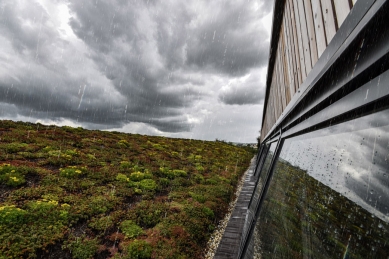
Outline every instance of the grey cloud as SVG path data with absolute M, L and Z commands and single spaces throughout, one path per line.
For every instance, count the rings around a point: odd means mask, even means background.
M 53 20 L 60 16 L 34 1 L 5 1 L 0 4 L 0 35 L 15 52 L 15 61 L 9 64 L 10 74 L 0 74 L 0 102 L 5 109 L 0 117 L 15 113 L 25 117 L 43 118 L 54 121 L 60 118 L 76 121 L 90 127 L 121 127 L 131 122 L 145 123 L 165 132 L 189 132 L 193 127 L 185 113 L 200 100 L 212 99 L 222 85 L 209 84 L 211 77 L 218 77 L 220 82 L 249 73 L 254 69 L 265 65 L 267 57 L 267 43 L 261 38 L 266 34 L 259 20 L 271 10 L 266 6 L 261 6 L 256 12 L 253 8 L 259 1 L 248 2 L 243 0 L 231 2 L 216 1 L 211 4 L 207 1 L 113 1 L 93 1 L 59 0 L 54 4 L 65 4 L 70 12 L 69 25 L 74 35 L 64 36 Z M 222 102 L 229 104 L 253 104 L 263 97 L 250 82 L 243 90 L 235 86 L 223 92 Z M 7 60 L 0 54 L 0 63 Z M 245 91 L 252 94 L 245 96 Z
M 16 1 L 5 1 L 2 5 L 0 20 L 0 28 L 2 35 L 7 37 L 10 40 L 14 50 L 17 54 L 30 61 L 43 65 L 49 69 L 53 64 L 51 56 L 52 56 L 51 45 L 55 44 L 59 46 L 67 44 L 61 40 L 49 20 L 50 16 L 40 4 L 32 1 L 25 5 L 21 4 Z
M 263 103 L 265 92 L 265 87 L 260 82 L 260 78 L 259 74 L 252 73 L 247 79 L 241 80 L 236 80 L 230 84 L 222 88 L 220 92 L 218 97 L 219 101 L 229 105 L 240 105 L 259 104 Z
M 219 1 L 208 9 L 201 10 L 208 13 L 208 19 L 199 21 L 199 27 L 193 30 L 194 36 L 190 37 L 188 41 L 188 64 L 201 68 L 219 71 L 227 74 L 231 76 L 238 76 L 247 73 L 251 68 L 265 66 L 267 62 L 268 46 L 265 41 L 258 40 L 262 35 L 266 35 L 267 33 L 259 21 L 267 13 L 255 11 L 253 7 L 254 2 L 238 1 Z

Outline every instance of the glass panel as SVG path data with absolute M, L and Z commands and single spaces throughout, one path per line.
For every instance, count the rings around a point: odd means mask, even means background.
M 291 139 L 285 141 L 282 151 L 277 161 L 271 183 L 263 205 L 254 235 L 255 250 L 259 258 L 389 258 L 389 179 L 389 110 L 381 112 Z
M 250 204 L 250 211 L 255 212 L 255 209 L 257 205 L 262 189 L 265 180 L 266 180 L 271 162 L 273 158 L 277 142 L 275 142 L 271 144 L 263 166 L 259 176 L 258 182 L 254 191 L 254 196 Z
M 256 169 L 255 175 L 259 174 L 259 172 L 266 157 L 269 147 L 270 144 L 268 144 L 263 146 L 263 150 L 260 159 L 259 157 L 258 167 Z
M 243 239 L 246 239 L 248 234 L 248 230 L 251 228 L 252 224 L 252 220 L 254 219 L 256 212 L 258 204 L 259 199 L 263 188 L 262 188 L 267 177 L 270 165 L 273 158 L 277 143 L 278 142 L 273 142 L 270 146 L 269 150 L 266 156 L 262 156 L 266 158 L 264 164 L 260 173 L 258 181 L 253 193 L 253 195 L 250 202 L 248 212 L 246 215 L 245 224 L 243 230 Z

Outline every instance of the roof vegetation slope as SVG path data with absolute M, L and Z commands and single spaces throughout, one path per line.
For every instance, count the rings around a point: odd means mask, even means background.
M 253 151 L 221 142 L 177 139 L 111 132 L 93 131 L 80 128 L 49 126 L 37 124 L 7 121 L 0 121 L 0 258 L 73 258 L 77 259 L 102 258 L 202 258 L 207 240 L 217 224 L 226 212 L 239 178 L 247 168 Z

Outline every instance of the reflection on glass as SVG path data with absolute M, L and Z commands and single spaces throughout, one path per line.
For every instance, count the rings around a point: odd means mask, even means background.
M 268 153 L 267 153 L 265 161 L 261 171 L 259 175 L 258 181 L 253 194 L 253 197 L 250 204 L 249 205 L 249 213 L 254 214 L 256 214 L 255 213 L 262 190 L 262 188 L 269 172 L 270 165 L 273 158 L 277 142 L 273 142 L 270 146 Z
M 261 258 L 389 258 L 389 182 L 388 178 L 389 168 L 389 110 L 381 112 L 298 137 L 286 140 L 276 164 L 274 174 L 258 220 L 254 237 Z
M 269 170 L 270 165 L 273 158 L 277 142 L 275 142 L 270 145 L 270 147 L 268 153 L 267 153 L 265 161 L 261 171 L 259 175 L 258 183 L 256 187 L 254 195 L 256 195 L 259 197 L 260 194 L 265 180 L 266 180 Z
M 263 146 L 263 150 L 261 156 L 259 158 L 258 167 L 256 169 L 255 175 L 258 176 L 260 172 L 260 170 L 266 157 L 267 153 L 269 149 L 269 144 Z
M 262 190 L 263 184 L 267 177 L 271 162 L 273 158 L 277 142 L 275 142 L 270 145 L 269 152 L 262 157 L 265 157 L 265 161 L 263 166 L 259 175 L 258 182 L 254 191 L 253 196 L 249 205 L 248 213 L 246 215 L 245 223 L 243 230 L 243 234 L 244 238 L 248 233 L 248 229 L 251 227 L 251 223 L 255 215 L 258 203 Z
M 249 205 L 248 213 L 246 215 L 245 224 L 243 228 L 243 238 L 245 242 L 248 234 L 249 234 L 248 231 L 251 227 L 253 223 L 252 222 L 255 216 L 257 209 L 259 199 L 266 179 L 269 173 L 270 164 L 273 159 L 274 153 L 276 149 L 277 143 L 278 142 L 274 142 L 270 145 L 270 149 L 268 146 L 264 148 L 268 148 L 268 152 L 263 154 L 261 160 L 263 159 L 265 160 L 259 174 L 257 184 L 255 187 L 253 195 Z

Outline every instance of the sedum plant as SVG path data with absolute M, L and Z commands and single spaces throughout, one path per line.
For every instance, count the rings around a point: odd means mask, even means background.
M 136 223 L 131 220 L 124 220 L 120 225 L 121 230 L 125 235 L 128 238 L 134 238 L 139 236 L 143 232 L 142 228 L 137 225 Z
M 24 176 L 17 167 L 13 166 L 9 164 L 2 164 L 0 167 L 0 183 L 5 183 L 6 185 L 14 187 L 22 185 L 26 182 Z
M 87 170 L 86 167 L 69 166 L 65 168 L 60 168 L 60 176 L 68 178 L 75 178 L 80 177 L 85 174 Z

